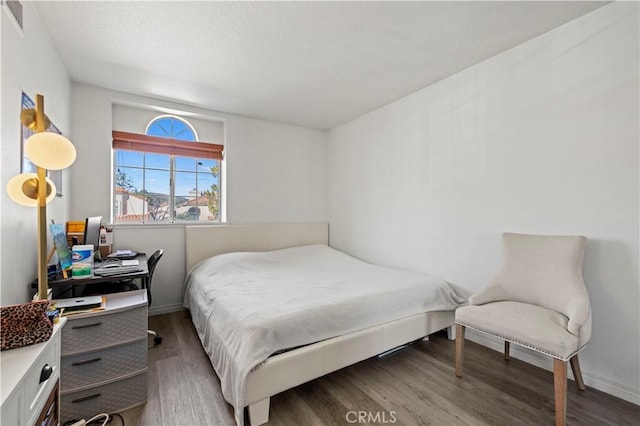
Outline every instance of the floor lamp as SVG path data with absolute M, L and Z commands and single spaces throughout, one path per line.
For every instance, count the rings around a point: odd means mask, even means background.
M 70 166 L 76 159 L 76 150 L 72 143 L 62 135 L 46 131 L 50 124 L 48 117 L 44 113 L 44 96 L 36 95 L 36 108 L 23 110 L 20 116 L 22 124 L 36 133 L 28 138 L 24 146 L 24 152 L 31 162 L 37 166 L 37 173 L 23 173 L 11 178 L 7 184 L 7 191 L 10 198 L 19 204 L 26 206 L 36 206 L 38 222 L 38 299 L 47 299 L 48 284 L 47 265 L 47 231 L 46 204 L 54 198 L 56 193 L 55 185 L 46 175 L 47 170 L 60 170 Z

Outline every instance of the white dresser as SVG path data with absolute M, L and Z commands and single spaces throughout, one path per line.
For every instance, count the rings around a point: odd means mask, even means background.
M 2 401 L 0 424 L 5 425 L 56 425 L 60 423 L 59 397 L 58 388 L 60 374 L 61 330 L 66 321 L 63 317 L 55 326 L 51 338 L 46 342 L 0 352 L 0 393 Z
M 61 346 L 61 415 L 63 424 L 71 420 L 88 419 L 99 413 L 117 413 L 147 401 L 147 333 L 148 311 L 146 290 L 133 291 L 106 295 L 106 309 L 102 311 L 78 314 L 67 317 L 67 323 L 62 333 Z

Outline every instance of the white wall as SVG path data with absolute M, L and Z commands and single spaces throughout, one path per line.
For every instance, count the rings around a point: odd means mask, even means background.
M 226 215 L 228 223 L 326 222 L 328 218 L 327 207 L 327 133 L 319 131 L 238 116 L 105 89 L 94 86 L 73 83 L 72 88 L 72 107 L 74 143 L 78 151 L 78 158 L 72 169 L 72 188 L 74 192 L 71 208 L 73 219 L 81 219 L 87 216 L 102 215 L 105 219 L 111 217 L 111 132 L 113 128 L 113 103 L 147 108 L 152 106 L 166 112 L 181 112 L 195 124 L 200 120 L 222 120 L 225 124 Z M 158 265 L 153 281 L 153 313 L 167 312 L 180 307 L 182 302 L 182 288 L 185 275 L 184 231 L 181 225 L 154 225 L 141 226 L 117 225 L 114 234 L 114 247 L 131 248 L 151 254 L 156 248 L 164 248 L 166 253 Z
M 582 234 L 589 237 L 583 271 L 593 307 L 593 340 L 580 356 L 586 383 L 639 404 L 640 319 L 639 314 L 639 88 L 638 3 L 614 3 L 329 132 L 329 202 L 330 238 L 332 246 L 370 261 L 409 269 L 436 273 L 469 293 L 484 287 L 500 265 L 500 234 L 504 231 L 550 234 Z
M 0 171 L 2 184 L 0 188 L 0 232 L 1 238 L 0 259 L 0 305 L 22 303 L 29 300 L 28 284 L 37 276 L 36 244 L 37 240 L 37 222 L 36 209 L 20 206 L 7 197 L 5 187 L 9 179 L 20 173 L 21 155 L 21 125 L 19 119 L 21 108 L 21 96 L 22 90 L 35 101 L 35 94 L 42 94 L 45 99 L 45 112 L 56 126 L 73 141 L 73 135 L 70 131 L 70 79 L 51 41 L 30 4 L 23 2 L 24 28 L 21 33 L 5 6 L 0 7 L 1 23 L 1 116 L 0 136 L 1 140 Z M 65 223 L 68 218 L 69 204 L 71 197 L 68 174 L 66 169 L 63 173 L 63 197 L 56 197 L 47 207 L 48 220 L 53 219 L 58 223 Z

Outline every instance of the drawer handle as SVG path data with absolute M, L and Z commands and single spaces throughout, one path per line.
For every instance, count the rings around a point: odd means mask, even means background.
M 94 394 L 82 397 L 71 401 L 73 403 L 77 403 L 93 399 L 98 398 L 102 395 L 99 393 L 95 393 L 97 394 Z
M 97 358 L 74 362 L 70 365 L 74 366 L 78 366 L 95 362 L 99 361 L 102 359 L 99 357 Z
M 39 383 L 41 383 L 49 379 L 49 378 L 53 372 L 53 368 L 47 364 L 45 364 L 42 369 L 40 374 Z
M 95 323 L 91 323 L 82 325 L 72 326 L 72 329 L 78 329 L 94 327 L 101 325 L 101 322 L 97 322 Z

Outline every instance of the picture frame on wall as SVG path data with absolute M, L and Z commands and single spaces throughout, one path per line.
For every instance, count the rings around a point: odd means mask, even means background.
M 36 132 L 23 125 L 21 125 L 21 162 L 20 173 L 36 173 L 36 165 L 31 162 L 25 154 L 24 147 L 27 139 Z M 62 196 L 62 170 L 47 170 L 47 175 L 53 182 L 56 188 L 56 196 Z M 22 110 L 31 109 L 35 109 L 35 103 L 26 93 L 22 92 Z M 52 122 L 46 131 L 59 134 L 63 134 Z

